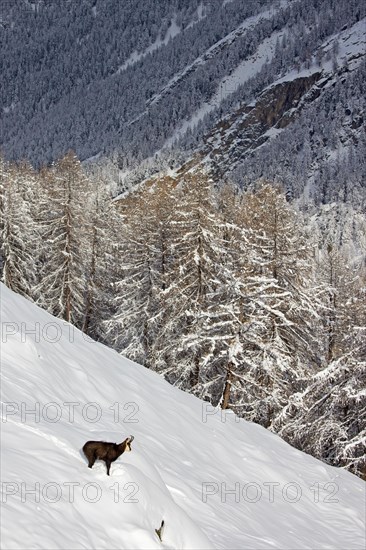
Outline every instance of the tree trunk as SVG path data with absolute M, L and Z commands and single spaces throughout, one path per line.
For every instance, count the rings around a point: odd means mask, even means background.
M 194 367 L 192 371 L 190 373 L 190 387 L 193 388 L 198 385 L 199 381 L 199 375 L 200 371 L 199 364 L 199 357 L 197 354 L 194 360 Z
M 88 287 L 85 308 L 85 314 L 82 332 L 88 334 L 91 317 L 93 306 L 93 293 L 94 283 L 96 268 L 96 252 L 97 230 L 94 225 L 93 231 L 92 252 L 91 263 L 91 267 Z
M 70 176 L 68 179 L 68 196 L 67 200 L 65 216 L 66 220 L 66 240 L 65 247 L 66 263 L 64 285 L 65 283 L 64 290 L 65 301 L 64 314 L 64 318 L 67 322 L 71 322 L 71 289 L 70 285 L 71 277 L 71 210 L 71 187 Z
M 232 370 L 233 366 L 232 362 L 229 362 L 227 366 L 227 371 L 224 390 L 223 393 L 221 404 L 221 408 L 226 410 L 229 406 L 230 402 L 230 395 L 232 382 L 233 378 L 233 374 Z

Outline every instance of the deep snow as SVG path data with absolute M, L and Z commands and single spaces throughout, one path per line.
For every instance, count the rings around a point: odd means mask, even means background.
M 73 549 L 223 548 L 228 549 L 355 549 L 365 547 L 364 513 L 365 483 L 348 472 L 328 466 L 296 450 L 262 427 L 237 419 L 230 413 L 224 416 L 199 400 L 174 388 L 154 373 L 121 357 L 105 347 L 89 340 L 65 322 L 56 319 L 1 285 L 1 327 L 2 421 L 1 425 L 2 481 L 2 547 L 8 550 L 24 548 Z M 81 452 L 82 445 L 91 438 L 119 442 L 131 434 L 135 436 L 131 453 L 125 453 L 112 465 L 110 478 L 106 475 L 104 463 L 99 462 L 90 471 Z M 162 544 L 155 533 L 163 518 L 165 522 Z M 25 408 L 36 410 L 34 414 L 26 413 Z

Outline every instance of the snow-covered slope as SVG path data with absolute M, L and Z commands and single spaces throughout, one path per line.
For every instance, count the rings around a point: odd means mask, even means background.
M 35 548 L 62 549 L 101 548 L 223 548 L 227 549 L 302 548 L 363 548 L 365 543 L 363 506 L 365 494 L 365 483 L 351 474 L 328 466 L 292 448 L 275 435 L 256 425 L 237 420 L 231 413 L 224 417 L 192 396 L 178 391 L 155 374 L 125 359 L 103 346 L 88 340 L 64 321 L 57 320 L 1 285 L 2 344 L 1 349 L 2 371 L 2 544 L 6 549 Z M 80 449 L 88 439 L 121 441 L 130 434 L 135 436 L 132 452 L 124 454 L 112 464 L 111 476 L 107 478 L 104 463 L 98 463 L 90 471 Z M 161 543 L 155 532 L 164 518 L 165 524 Z

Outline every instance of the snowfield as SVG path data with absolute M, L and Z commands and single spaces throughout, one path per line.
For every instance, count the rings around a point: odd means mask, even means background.
M 115 352 L 88 339 L 70 325 L 49 315 L 1 285 L 2 341 L 1 345 L 2 403 L 1 441 L 2 477 L 2 547 L 8 549 L 210 549 L 360 549 L 365 547 L 364 503 L 365 483 L 346 471 L 331 467 L 295 449 L 262 427 L 237 419 L 230 412 L 226 416 L 191 395 L 180 392 L 154 373 L 121 357 Z M 130 434 L 135 436 L 131 453 L 125 453 L 112 465 L 110 478 L 102 461 L 89 470 L 81 449 L 88 439 L 122 442 Z M 155 532 L 163 520 L 165 524 L 161 542 Z

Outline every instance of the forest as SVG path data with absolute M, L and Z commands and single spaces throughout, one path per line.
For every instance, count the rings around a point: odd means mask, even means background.
M 322 50 L 325 40 L 360 21 L 365 15 L 364 1 L 308 0 L 282 2 L 277 0 L 233 1 L 209 0 L 149 0 L 145 2 L 104 0 L 28 0 L 11 0 L 8 9 L 0 13 L 0 69 L 2 76 L 2 108 L 0 112 L 0 141 L 7 158 L 15 160 L 26 158 L 38 166 L 61 158 L 71 147 L 82 161 L 96 155 L 116 155 L 120 169 L 135 167 L 161 149 L 183 121 L 190 117 L 206 102 L 213 98 L 222 79 L 233 71 L 239 64 L 253 55 L 266 38 L 281 34 L 276 43 L 273 58 L 270 51 L 264 64 L 252 78 L 217 106 L 207 119 L 198 123 L 184 138 L 183 142 L 195 148 L 201 134 L 206 132 L 232 108 L 233 103 L 251 101 L 276 79 L 291 70 L 310 66 L 315 60 L 321 67 L 330 57 L 336 65 L 336 44 L 329 53 Z M 247 18 L 255 18 L 252 24 L 245 25 Z M 352 92 L 352 82 L 344 84 Z
M 293 445 L 333 465 L 341 466 L 364 478 L 366 474 L 365 449 L 366 399 L 366 269 L 363 261 L 341 249 L 331 236 L 320 238 L 306 211 L 300 211 L 294 202 L 289 202 L 284 188 L 267 180 L 253 180 L 245 189 L 213 180 L 202 171 L 188 171 L 179 178 L 164 176 L 149 180 L 145 185 L 117 201 L 112 199 L 102 171 L 87 172 L 74 152 L 70 152 L 56 162 L 36 170 L 28 164 L 0 160 L 1 279 L 9 288 L 131 359 L 164 376 L 171 384 L 200 398 L 276 432 Z

